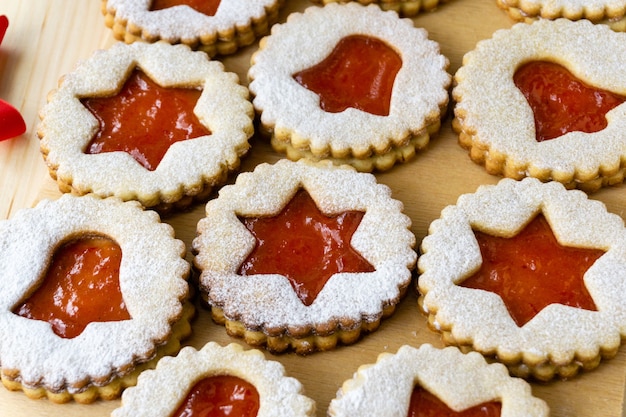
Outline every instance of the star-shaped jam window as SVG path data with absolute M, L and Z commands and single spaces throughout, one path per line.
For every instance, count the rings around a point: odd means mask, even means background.
M 157 167 L 171 145 L 177 142 L 211 134 L 208 128 L 202 125 L 193 110 L 201 94 L 201 90 L 190 88 L 162 88 L 139 69 L 135 69 L 115 96 L 86 98 L 81 100 L 84 106 L 89 109 L 99 122 L 100 128 L 89 143 L 85 152 L 91 154 L 119 151 L 125 151 L 147 169 L 153 171 Z
M 496 237 L 479 231 L 474 232 L 480 248 L 482 259 L 482 265 L 478 272 L 464 280 L 460 285 L 464 287 L 487 290 L 498 294 L 504 302 L 511 316 L 518 326 L 523 326 L 548 305 L 556 303 L 588 310 L 596 311 L 596 306 L 584 284 L 583 279 L 584 274 L 598 258 L 605 253 L 601 250 L 562 246 L 557 240 L 544 216 L 540 213 L 519 233 L 511 238 Z
M 150 11 L 160 10 L 173 7 L 175 6 L 184 5 L 188 6 L 200 13 L 204 14 L 208 16 L 214 16 L 220 4 L 220 0 L 153 0 L 150 5 Z
M 348 211 L 332 216 L 327 216 L 320 211 L 308 193 L 301 188 L 278 215 L 271 217 L 239 218 L 256 239 L 256 246 L 239 268 L 238 273 L 242 275 L 263 274 L 278 274 L 286 276 L 297 295 L 306 306 L 311 305 L 330 277 L 339 272 L 372 272 L 375 268 L 350 245 L 350 240 L 360 223 L 364 213 L 357 211 Z
M 79 336 L 90 322 L 120 321 L 130 319 L 120 290 L 119 271 L 122 254 L 119 245 L 109 238 L 98 236 L 91 236 L 69 241 L 58 248 L 53 255 L 52 260 L 43 278 L 42 283 L 25 301 L 12 311 L 16 314 L 34 320 L 47 321 L 52 327 L 53 332 L 60 337 L 69 339 Z

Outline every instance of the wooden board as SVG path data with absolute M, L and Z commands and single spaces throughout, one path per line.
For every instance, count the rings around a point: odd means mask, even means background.
M 24 116 L 29 129 L 22 137 L 0 143 L 0 218 L 9 218 L 19 209 L 32 206 L 40 198 L 58 198 L 59 192 L 49 177 L 39 151 L 36 131 L 39 109 L 45 101 L 46 95 L 56 84 L 59 77 L 70 71 L 77 61 L 89 57 L 96 49 L 109 47 L 114 41 L 101 16 L 99 0 L 1 0 L 0 12 L 10 18 L 9 30 L 0 49 L 0 97 L 18 107 Z M 405 211 L 413 220 L 412 230 L 420 241 L 425 235 L 429 225 L 446 205 L 455 203 L 460 194 L 473 192 L 479 184 L 493 184 L 498 180 L 473 163 L 457 143 L 457 136 L 450 130 L 450 115 L 444 119 L 441 132 L 432 141 L 429 147 L 412 161 L 377 176 L 379 181 L 390 186 L 394 197 L 405 203 Z M 344 380 L 349 379 L 361 364 L 373 363 L 380 352 L 395 352 L 403 344 L 418 345 L 426 343 L 442 346 L 439 336 L 427 329 L 425 319 L 417 310 L 415 293 L 410 293 L 403 301 L 395 315 L 385 321 L 379 329 L 354 345 L 304 357 L 293 354 L 273 355 L 266 353 L 266 357 L 284 364 L 288 375 L 298 378 L 302 383 L 306 393 L 318 403 L 318 417 L 326 416 L 327 406 Z M 549 402 L 553 416 L 562 417 L 622 416 L 626 378 L 626 348 L 622 348 L 617 357 L 604 363 L 596 370 L 567 381 L 556 381 L 544 384 L 533 383 L 533 393 Z M 440 43 L 442 53 L 450 59 L 450 73 L 454 73 L 461 64 L 463 54 L 473 49 L 477 41 L 490 37 L 496 29 L 510 27 L 513 23 L 496 5 L 494 0 L 452 0 L 434 12 L 421 15 L 413 19 L 416 25 L 428 29 L 431 39 Z M 45 400 L 29 400 L 22 392 L 10 392 L 0 388 L 0 417 L 21 415 L 59 417 L 106 416 L 119 405 L 119 401 L 100 401 L 90 405 L 70 404 L 58 405 Z M 239 341 L 227 336 L 223 328 L 212 323 L 205 311 L 201 311 L 188 344 L 199 347 L 211 339 L 223 344 Z M 195 234 L 195 224 L 203 216 L 204 206 L 199 204 L 190 211 L 165 219 L 175 227 L 177 236 L 189 246 Z M 251 170 L 260 162 L 272 162 L 281 158 L 261 139 L 253 138 L 251 151 L 243 163 L 242 170 Z M 626 194 L 623 184 L 593 194 L 592 198 L 605 202 L 610 211 L 625 217 Z M 221 60 L 229 71 L 237 72 L 245 85 L 250 54 L 256 49 L 255 44 Z M 311 4 L 305 0 L 289 0 L 281 16 L 282 22 L 290 12 L 303 10 Z

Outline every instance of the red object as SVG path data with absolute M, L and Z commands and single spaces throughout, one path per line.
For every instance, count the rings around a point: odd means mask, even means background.
M 23 134 L 26 130 L 26 125 L 24 120 L 19 111 L 10 104 L 0 99 L 0 141 L 12 138 Z
M 0 17 L 0 44 L 1 44 L 5 33 L 8 27 L 9 22 L 7 17 L 3 15 L 1 16 Z
M 23 118 L 17 109 L 16 109 L 10 104 L 0 99 L 0 141 L 12 138 L 23 134 L 26 130 L 26 125 Z M 8 26 L 9 22 L 6 16 L 2 15 L 0 18 L 0 45 Z

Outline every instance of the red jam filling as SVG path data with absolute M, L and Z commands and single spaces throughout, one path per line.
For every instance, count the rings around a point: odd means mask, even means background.
M 419 386 L 415 386 L 411 398 L 409 410 L 407 417 L 500 417 L 501 413 L 501 402 L 490 402 L 478 405 L 462 411 L 457 412 L 452 410 L 434 395 Z
M 494 292 L 502 298 L 510 314 L 519 327 L 523 326 L 549 304 L 558 303 L 587 310 L 596 311 L 596 307 L 583 282 L 584 274 L 598 258 L 605 253 L 601 250 L 561 246 L 556 239 L 544 215 L 538 215 L 517 235 L 511 238 L 496 237 L 475 230 L 483 261 L 479 271 L 460 284 L 465 287 L 481 289 Z
M 341 112 L 349 107 L 355 108 L 375 115 L 388 116 L 395 77 L 402 65 L 402 59 L 396 51 L 380 40 L 365 35 L 351 35 L 340 40 L 330 55 L 324 60 L 310 68 L 293 75 L 294 79 L 301 85 L 319 95 L 321 108 L 325 111 L 333 113 Z
M 110 97 L 85 98 L 81 101 L 99 121 L 100 128 L 87 146 L 86 153 L 91 154 L 119 151 L 125 151 L 146 168 L 152 171 L 156 168 L 171 145 L 176 142 L 208 135 L 210 131 L 200 123 L 193 110 L 202 90 L 186 88 L 162 88 L 137 68 L 132 73 L 119 93 Z
M 330 277 L 339 272 L 371 272 L 375 270 L 370 263 L 351 247 L 350 240 L 360 223 L 364 213 L 357 211 L 349 211 L 330 217 L 321 213 L 308 193 L 304 190 L 300 190 L 276 217 L 244 218 L 240 219 L 256 238 L 257 245 L 240 267 L 238 273 L 242 275 L 263 274 L 279 274 L 287 277 L 297 295 L 306 306 L 311 305 Z
M 536 139 L 538 142 L 553 139 L 569 132 L 577 131 L 592 133 L 602 130 L 607 126 L 606 113 L 625 101 L 626 97 L 620 96 L 609 91 L 602 90 L 586 85 L 575 77 L 564 67 L 555 63 L 543 61 L 532 61 L 518 68 L 514 76 L 514 82 L 526 98 L 535 116 Z
M 153 0 L 151 4 L 150 10 L 154 11 L 168 8 L 180 5 L 186 5 L 192 8 L 200 13 L 204 14 L 208 16 L 214 16 L 220 4 L 220 0 Z
M 55 252 L 41 285 L 25 302 L 12 311 L 16 314 L 31 319 L 46 321 L 51 324 L 54 333 L 63 338 L 73 338 L 81 334 L 87 325 L 92 322 L 118 321 L 130 319 L 119 287 L 119 271 L 122 255 L 120 246 L 109 238 L 93 236 L 73 240 L 59 247 Z
M 196 383 L 176 412 L 170 417 L 256 417 L 260 402 L 258 392 L 253 385 L 238 377 L 227 375 L 218 375 L 205 378 Z

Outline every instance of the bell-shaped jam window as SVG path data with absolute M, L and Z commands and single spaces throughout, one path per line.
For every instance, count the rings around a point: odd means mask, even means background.
M 294 74 L 293 78 L 302 86 L 317 94 L 320 98 L 320 107 L 325 111 L 332 113 L 338 113 L 350 107 L 376 115 L 385 116 L 389 115 L 391 99 L 396 76 L 402 65 L 402 60 L 400 56 L 394 49 L 384 42 L 376 38 L 363 35 L 352 35 L 341 39 L 327 58 L 312 67 Z
M 79 336 L 89 323 L 127 320 L 131 318 L 127 310 L 120 288 L 119 276 L 122 253 L 120 246 L 113 240 L 105 236 L 93 235 L 73 239 L 59 246 L 55 251 L 39 287 L 24 301 L 13 309 L 13 313 L 31 319 L 49 322 L 55 334 L 63 338 L 73 338 Z
M 606 113 L 625 101 L 626 97 L 604 90 L 593 87 L 575 77 L 568 69 L 557 63 L 545 61 L 531 61 L 518 68 L 514 75 L 514 82 L 525 97 L 534 114 L 536 138 L 538 142 L 554 139 L 567 133 L 577 131 L 591 133 L 603 130 L 608 125 Z

